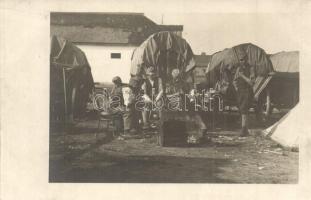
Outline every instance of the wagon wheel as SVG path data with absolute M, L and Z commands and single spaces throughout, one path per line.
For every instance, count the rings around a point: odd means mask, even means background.
M 270 90 L 268 87 L 260 96 L 256 106 L 256 118 L 261 122 L 266 122 L 270 117 L 272 112 L 272 108 L 271 95 Z

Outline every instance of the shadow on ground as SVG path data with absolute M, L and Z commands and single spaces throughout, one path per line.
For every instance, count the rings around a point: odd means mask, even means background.
M 100 131 L 97 127 L 97 120 L 90 120 L 78 123 L 68 131 L 50 131 L 49 182 L 72 183 L 296 183 L 298 179 L 298 153 L 284 152 L 271 141 L 260 137 L 254 132 L 252 136 L 244 139 L 239 138 L 240 120 L 238 114 L 223 116 L 222 120 L 207 118 L 209 131 L 206 140 L 197 145 L 190 145 L 162 148 L 157 146 L 155 137 L 130 140 L 113 140 L 112 131 L 104 127 Z M 252 128 L 258 126 L 260 130 L 264 129 L 267 125 L 258 124 L 252 115 Z M 281 117 L 277 116 L 275 120 Z
M 61 166 L 65 163 L 63 159 L 58 162 L 50 162 L 50 182 L 99 182 L 103 183 L 107 182 L 112 183 L 233 183 L 233 181 L 218 178 L 216 174 L 221 173 L 220 167 L 227 165 L 229 161 L 224 159 L 204 158 L 192 158 L 169 156 L 114 156 L 103 154 L 99 154 L 93 159 L 75 163 L 70 166 Z

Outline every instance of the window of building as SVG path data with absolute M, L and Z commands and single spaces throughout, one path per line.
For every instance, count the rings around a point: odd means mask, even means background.
M 121 53 L 111 53 L 111 59 L 121 59 Z

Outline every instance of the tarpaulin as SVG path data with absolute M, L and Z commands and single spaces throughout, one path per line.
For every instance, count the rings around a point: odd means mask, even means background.
M 302 113 L 303 111 L 299 103 L 284 116 L 278 121 L 274 124 L 261 132 L 265 135 L 263 136 L 269 137 L 273 140 L 281 145 L 281 146 L 286 147 L 295 148 L 299 148 L 299 138 L 303 136 L 303 135 L 308 133 L 304 130 L 304 124 L 302 124 L 303 119 L 300 119 L 304 116 L 299 113 Z
M 255 83 L 253 88 L 256 99 L 263 89 L 268 83 L 271 79 L 270 75 L 274 72 L 273 66 L 269 57 L 265 52 L 265 51 L 257 46 L 250 43 L 245 43 L 224 50 L 213 54 L 210 62 L 206 70 L 207 80 L 209 87 L 215 87 L 216 84 L 220 85 L 224 88 L 222 93 L 226 93 L 232 82 L 238 67 L 240 57 L 247 57 L 247 61 L 249 65 L 255 67 L 255 74 L 256 78 Z
M 176 68 L 180 69 L 182 77 L 186 73 L 190 71 L 195 68 L 195 63 L 193 53 L 191 48 L 189 44 L 184 39 L 177 35 L 173 33 L 169 32 L 159 32 L 152 35 L 146 40 L 137 48 L 133 52 L 131 60 L 131 69 L 130 71 L 132 76 L 143 76 L 145 71 L 147 67 L 153 66 L 156 70 L 157 75 L 163 78 L 161 79 L 166 79 L 170 76 L 172 69 Z
M 281 52 L 274 54 L 270 56 L 271 61 L 276 72 L 293 73 L 298 73 L 299 71 L 299 52 L 297 51 L 292 51 L 290 52 Z
M 54 36 L 51 37 L 50 56 L 50 99 L 51 117 L 55 118 L 64 117 L 65 114 L 75 114 L 79 115 L 81 111 L 85 108 L 88 97 L 92 90 L 94 86 L 93 78 L 91 73 L 91 69 L 88 62 L 84 52 L 77 47 L 73 44 L 62 38 Z
M 271 96 L 275 105 L 278 106 L 291 108 L 299 102 L 299 51 L 292 51 L 290 52 L 281 52 L 271 55 L 270 56 L 273 66 L 276 72 L 271 82 L 269 87 L 272 95 Z

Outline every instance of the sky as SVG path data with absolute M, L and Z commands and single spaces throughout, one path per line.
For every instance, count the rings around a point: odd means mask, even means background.
M 298 29 L 300 28 L 298 24 L 299 16 L 291 14 L 265 14 L 229 13 L 218 14 L 198 13 L 147 13 L 144 15 L 161 25 L 163 15 L 163 24 L 169 24 L 184 25 L 183 37 L 188 41 L 195 54 L 200 54 L 203 52 L 210 54 L 243 43 L 252 43 L 257 45 L 264 49 L 268 53 L 275 53 L 281 51 L 287 51 L 300 50 L 301 44 Z

